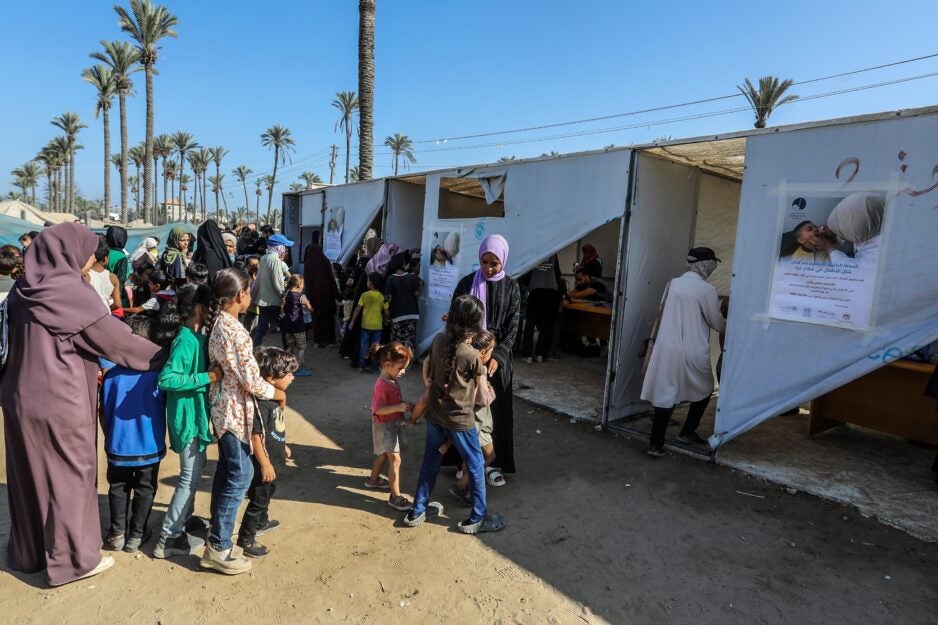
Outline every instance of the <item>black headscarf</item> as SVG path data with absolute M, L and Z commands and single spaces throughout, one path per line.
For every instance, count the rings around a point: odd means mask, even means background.
M 120 226 L 109 226 L 106 231 L 105 240 L 110 250 L 119 250 L 123 251 L 127 244 L 128 236 L 126 229 Z
M 211 283 L 216 273 L 222 269 L 229 268 L 233 266 L 226 249 L 220 228 L 214 220 L 210 219 L 198 227 L 197 234 L 197 246 L 193 256 L 193 261 L 204 264 L 209 269 L 209 279 Z

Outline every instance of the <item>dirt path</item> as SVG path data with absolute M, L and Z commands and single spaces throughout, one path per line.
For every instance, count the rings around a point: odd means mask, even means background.
M 516 433 L 519 473 L 502 489 L 490 489 L 490 508 L 508 516 L 509 528 L 499 534 L 471 537 L 455 533 L 454 524 L 468 514 L 445 492 L 453 476 L 443 471 L 435 495 L 446 507 L 446 517 L 417 529 L 402 528 L 382 497 L 361 487 L 372 458 L 368 409 L 373 378 L 352 371 L 331 352 L 310 352 L 315 377 L 297 381 L 291 390 L 288 432 L 296 463 L 281 474 L 272 512 L 284 525 L 264 538 L 273 551 L 247 575 L 231 578 L 199 570 L 197 556 L 164 561 L 149 558 L 152 543 L 138 556 L 116 553 L 117 566 L 98 577 L 57 589 L 46 589 L 43 575 L 26 576 L 0 571 L 0 612 L 3 623 L 160 623 L 164 625 L 199 623 L 631 623 L 929 623 L 938 615 L 937 547 L 858 516 L 854 511 L 804 495 L 794 495 L 724 468 L 673 455 L 656 461 L 645 457 L 640 444 L 606 435 L 516 400 Z M 179 466 L 171 452 L 164 462 L 152 527 L 160 523 Z M 422 430 L 413 430 L 410 454 L 404 456 L 405 492 L 412 494 L 422 447 Z M 5 496 L 0 495 L 0 558 L 4 564 L 9 523 Z M 213 452 L 196 503 L 198 514 L 207 515 Z M 414 389 L 418 376 L 410 374 L 404 388 Z M 106 497 L 98 499 L 106 516 Z

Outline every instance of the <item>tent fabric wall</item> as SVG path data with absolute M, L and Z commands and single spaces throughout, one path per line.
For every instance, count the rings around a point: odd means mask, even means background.
M 508 239 L 511 248 L 506 270 L 514 277 L 525 273 L 546 257 L 557 252 L 602 225 L 619 218 L 624 212 L 628 187 L 630 150 L 620 150 L 605 153 L 506 165 L 504 197 L 505 218 L 438 219 L 440 179 L 460 175 L 451 171 L 427 175 L 426 181 L 421 276 L 428 279 L 432 236 L 438 232 L 461 232 L 461 247 L 458 259 L 458 275 L 465 275 L 478 268 L 478 250 L 482 240 L 489 234 L 501 234 Z M 418 329 L 418 341 L 421 350 L 428 347 L 432 338 L 442 327 L 441 315 L 448 310 L 449 300 L 429 298 L 426 289 L 422 296 L 421 322 Z M 484 177 L 485 172 L 478 170 L 473 176 Z
M 344 208 L 345 214 L 340 257 L 338 262 L 345 265 L 358 248 L 364 235 L 384 205 L 386 184 L 383 179 L 325 188 L 325 203 L 326 209 L 333 209 Z
M 323 217 L 322 212 L 325 193 L 325 189 L 321 189 L 311 193 L 303 193 L 300 197 L 300 226 L 303 227 L 317 226 L 321 227 Z
M 401 249 L 421 248 L 422 238 L 425 195 L 425 187 L 421 185 L 389 180 L 388 187 L 384 239 L 398 243 Z
M 627 243 L 623 247 L 617 286 L 614 351 L 610 358 L 615 372 L 606 400 L 603 423 L 641 412 L 651 407 L 639 397 L 643 379 L 641 372 L 642 361 L 637 357 L 643 341 L 649 337 L 666 285 L 670 279 L 686 271 L 686 255 L 693 237 L 698 198 L 698 187 L 701 175 L 699 169 L 639 153 L 634 174 L 634 184 L 626 235 Z
M 925 191 L 935 183 L 934 167 L 938 160 L 938 115 L 928 115 L 798 130 L 749 138 L 743 184 L 721 392 L 711 446 L 719 446 L 768 419 L 852 381 L 917 348 L 938 339 L 938 249 L 934 243 L 938 225 L 938 188 L 913 197 L 909 190 Z M 844 195 L 857 190 L 890 189 L 880 251 L 878 288 L 873 301 L 874 329 L 868 332 L 803 323 L 767 321 L 765 315 L 779 251 L 778 189 L 781 184 L 840 190 Z M 849 158 L 856 159 L 856 173 L 851 165 L 837 177 L 838 166 Z
M 703 173 L 701 173 L 695 235 L 693 245 L 713 248 L 722 262 L 710 277 L 709 282 L 715 286 L 720 297 L 729 295 L 730 280 L 732 272 L 741 187 L 740 182 Z

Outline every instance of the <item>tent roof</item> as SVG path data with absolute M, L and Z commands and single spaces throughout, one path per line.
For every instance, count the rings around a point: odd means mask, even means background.
M 19 211 L 24 211 L 30 214 L 40 221 L 37 223 L 49 222 L 55 224 L 74 221 L 78 219 L 73 213 L 61 213 L 45 212 L 31 205 L 17 199 L 0 202 L 0 214 L 5 214 L 18 217 Z

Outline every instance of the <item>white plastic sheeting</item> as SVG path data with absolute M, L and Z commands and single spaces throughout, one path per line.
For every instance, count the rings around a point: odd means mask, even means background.
M 616 373 L 607 396 L 607 406 L 604 412 L 604 422 L 641 412 L 651 407 L 639 397 L 642 385 L 641 362 L 637 355 L 644 340 L 649 337 L 665 287 L 670 279 L 682 274 L 686 268 L 686 255 L 693 239 L 698 189 L 701 173 L 697 168 L 639 153 L 634 174 L 634 187 L 626 236 L 627 244 L 623 247 L 618 278 L 615 323 L 614 352 L 611 356 Z
M 325 188 L 325 208 L 330 209 L 344 208 L 344 222 L 341 246 L 341 253 L 338 261 L 344 265 L 352 256 L 358 248 L 365 234 L 384 204 L 385 200 L 385 179 L 375 180 L 333 187 Z
M 712 445 L 717 447 L 766 420 L 865 375 L 889 361 L 938 339 L 938 262 L 938 189 L 927 191 L 938 179 L 938 118 L 935 114 L 799 130 L 749 137 L 742 194 L 722 384 Z M 780 228 L 778 191 L 781 186 L 847 194 L 865 190 L 886 190 L 888 201 L 880 251 L 878 286 L 873 299 L 873 329 L 868 332 L 803 323 L 770 321 L 765 317 L 778 251 Z
M 397 243 L 401 249 L 420 248 L 422 241 L 422 235 L 424 219 L 425 187 L 420 184 L 414 184 L 392 180 L 388 180 L 387 205 L 385 223 L 385 239 Z
M 510 254 L 506 270 L 512 276 L 522 275 L 546 257 L 557 252 L 602 225 L 619 218 L 624 213 L 628 188 L 630 150 L 621 150 L 605 153 L 505 165 L 504 218 L 438 219 L 440 178 L 460 175 L 451 171 L 427 174 L 424 217 L 421 276 L 427 281 L 434 233 L 460 232 L 461 247 L 458 259 L 458 275 L 463 276 L 478 268 L 478 250 L 482 240 L 489 234 L 501 234 L 509 240 Z M 449 300 L 430 298 L 426 289 L 422 296 L 422 310 L 418 333 L 419 349 L 427 349 L 432 338 L 442 327 L 441 316 L 448 310 Z M 471 173 L 480 179 L 489 177 L 484 169 Z M 498 168 L 489 168 L 494 175 L 502 175 Z
M 311 193 L 305 193 L 300 196 L 301 203 L 300 208 L 300 227 L 322 226 L 323 215 L 322 212 L 325 193 L 324 188 Z

